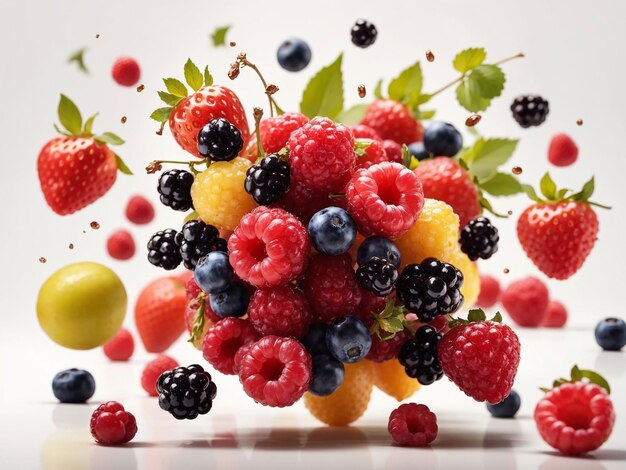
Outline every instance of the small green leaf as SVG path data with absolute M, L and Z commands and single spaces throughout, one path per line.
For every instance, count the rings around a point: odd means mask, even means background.
M 158 91 L 157 93 L 162 101 L 172 107 L 176 106 L 183 98 L 174 95 L 163 91 Z
M 383 318 L 379 319 L 379 324 L 381 328 L 385 331 L 389 333 L 396 333 L 401 331 L 404 329 L 404 325 L 401 320 L 394 317 L 384 319 Z
M 181 98 L 185 98 L 188 94 L 188 90 L 182 82 L 177 79 L 173 78 L 165 78 L 163 80 L 168 91 L 173 95 L 177 96 Z
M 399 76 L 392 80 L 388 87 L 388 93 L 390 98 L 400 102 L 412 108 L 418 104 L 423 82 L 421 67 L 420 63 L 416 61 L 416 63 L 402 71 Z
M 583 376 L 580 370 L 577 365 L 574 365 L 571 370 L 571 377 L 572 381 L 580 381 L 583 377 Z
M 203 76 L 198 67 L 188 57 L 188 59 L 184 66 L 184 73 L 185 79 L 188 85 L 195 91 L 199 90 L 203 85 Z
M 209 66 L 205 66 L 204 73 L 204 85 L 207 86 L 212 86 L 213 84 L 213 77 L 210 73 L 208 67 Z
M 476 322 L 485 321 L 486 317 L 485 312 L 481 309 L 471 309 L 468 314 L 468 321 L 471 322 Z
M 414 118 L 420 120 L 427 120 L 431 119 L 435 116 L 436 112 L 436 110 L 425 110 L 415 109 L 413 113 Z
M 474 82 L 475 89 L 482 98 L 491 99 L 500 95 L 504 87 L 505 80 L 505 76 L 501 69 L 496 65 L 480 65 L 473 69 L 468 79 L 469 81 Z
M 550 176 L 549 172 L 546 172 L 542 178 L 540 182 L 540 189 L 543 196 L 549 200 L 555 200 L 556 196 L 557 187 L 555 183 Z
M 57 125 L 58 124 L 53 124 L 54 129 L 60 134 L 70 137 L 73 135 L 71 134 L 66 131 L 61 130 Z
M 456 70 L 462 73 L 464 73 L 478 66 L 483 63 L 486 58 L 486 52 L 484 48 L 468 48 L 458 53 L 453 61 L 453 65 Z
M 355 125 L 359 123 L 363 117 L 369 105 L 367 104 L 356 104 L 348 109 L 343 111 L 337 116 L 336 120 L 346 125 Z
M 411 164 L 412 155 L 410 153 L 407 145 L 403 143 L 402 148 L 402 161 L 403 165 L 407 168 L 410 168 Z
M 122 173 L 126 175 L 133 175 L 132 171 L 129 168 L 121 158 L 119 155 L 115 154 L 116 161 L 118 170 Z
M 89 71 L 84 62 L 84 53 L 86 52 L 86 48 L 82 48 L 72 54 L 68 59 L 68 63 L 72 63 L 75 62 L 80 70 L 84 73 L 88 75 Z
M 65 95 L 61 94 L 58 109 L 58 116 L 61 123 L 66 130 L 71 134 L 77 136 L 81 134 L 82 128 L 82 117 L 80 112 L 76 105 Z
M 539 388 L 542 392 L 547 393 L 551 391 L 551 389 L 550 388 L 542 387 Z
M 493 215 L 499 218 L 508 218 L 508 215 L 502 214 L 495 211 L 492 205 L 489 200 L 485 198 L 483 193 L 480 189 L 478 193 L 478 198 L 480 207 L 486 210 L 492 214 Z
M 503 319 L 501 313 L 498 311 L 490 321 L 497 323 L 501 323 Z
M 309 81 L 303 93 L 300 105 L 301 112 L 310 118 L 317 116 L 325 116 L 333 119 L 342 111 L 344 99 L 343 94 L 343 85 L 342 62 L 343 54 L 340 54 L 334 62 L 328 66 L 323 68 Z
M 477 90 L 475 88 L 475 83 L 468 80 L 463 80 L 456 89 L 456 97 L 458 102 L 467 110 L 471 112 L 478 112 L 486 110 L 490 106 L 491 100 L 481 97 Z
M 121 145 L 126 142 L 121 138 L 115 134 L 111 132 L 105 132 L 93 138 L 100 143 L 104 143 L 112 145 Z
M 588 370 L 580 370 L 580 374 L 585 378 L 589 379 L 590 383 L 595 384 L 605 389 L 609 395 L 611 393 L 611 389 L 609 384 L 607 380 L 602 376 L 594 371 Z
M 431 94 L 420 94 L 419 96 L 416 104 L 419 105 L 429 102 L 433 95 Z
M 595 189 L 595 180 L 593 176 L 590 180 L 585 183 L 581 191 L 577 193 L 572 195 L 571 198 L 576 201 L 587 202 L 592 195 Z
M 156 121 L 162 123 L 167 122 L 171 113 L 173 109 L 172 107 L 162 107 L 164 108 L 159 108 L 152 112 L 151 116 L 149 117 Z
M 522 184 L 521 186 L 523 191 L 532 200 L 539 203 L 544 202 L 537 194 L 534 188 L 530 185 L 526 184 Z
M 230 25 L 225 26 L 217 27 L 211 35 L 212 42 L 214 47 L 225 46 L 226 38 L 227 33 L 231 27 Z
M 356 139 L 354 146 L 354 150 L 357 157 L 358 158 L 362 157 L 366 155 L 367 148 L 369 148 L 371 144 L 371 140 Z
M 485 181 L 480 183 L 479 185 L 481 189 L 494 196 L 509 196 L 523 192 L 522 186 L 514 176 L 506 173 L 496 173 L 494 176 Z
M 275 109 L 277 114 L 280 115 L 284 114 L 285 112 L 277 103 L 275 99 L 272 97 L 270 97 L 270 98 Z
M 485 181 L 495 175 L 497 168 L 507 162 L 513 154 L 517 146 L 518 140 L 508 139 L 489 139 L 479 138 L 475 143 L 470 153 L 463 153 L 463 157 L 467 163 L 472 174 L 480 181 Z
M 382 86 L 383 80 L 381 79 L 379 79 L 376 85 L 373 93 L 374 95 L 377 99 L 381 99 L 383 98 L 382 93 Z
M 92 130 L 94 121 L 95 119 L 98 115 L 98 113 L 95 113 L 95 114 L 91 116 L 85 121 L 83 130 L 83 134 L 88 136 L 92 134 Z

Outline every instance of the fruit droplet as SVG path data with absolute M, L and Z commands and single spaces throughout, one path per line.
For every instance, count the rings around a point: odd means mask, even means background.
M 145 86 L 142 84 L 138 86 L 136 90 L 138 92 L 142 92 L 144 90 Z
M 472 114 L 466 119 L 465 124 L 468 127 L 472 127 L 479 123 L 482 117 L 478 114 Z
M 578 126 L 582 126 L 583 124 L 583 119 L 579 118 L 580 119 L 577 119 L 576 123 Z
M 507 213 L 509 216 L 513 214 L 513 212 L 514 211 L 510 210 L 508 211 L 507 212 Z
M 95 36 L 97 40 L 100 36 L 99 32 L 98 34 L 95 35 L 97 36 Z
M 363 84 L 359 84 L 361 85 L 358 85 L 358 94 L 360 98 L 364 98 L 366 95 L 366 89 L 364 85 Z
M 96 221 L 92 221 L 90 224 L 90 227 L 95 230 L 99 229 L 100 228 L 100 224 Z
M 516 175 L 518 175 L 522 174 L 523 170 L 521 167 L 517 166 L 516 166 L 512 168 L 512 173 Z
M 232 41 L 231 40 L 229 44 L 230 46 L 231 47 L 236 47 L 236 42 Z
M 507 274 L 511 271 L 507 268 L 504 268 L 503 271 L 504 274 Z
M 44 257 L 40 257 L 39 260 L 40 263 L 46 263 L 47 261 L 48 260 Z
M 435 59 L 435 57 L 432 51 L 431 50 L 427 50 L 425 54 L 428 62 L 433 62 Z
M 74 249 L 74 245 L 73 243 L 69 243 L 69 246 L 68 246 L 70 250 L 73 250 Z
M 122 124 L 125 124 L 127 122 L 127 118 L 126 116 L 122 116 L 121 121 Z

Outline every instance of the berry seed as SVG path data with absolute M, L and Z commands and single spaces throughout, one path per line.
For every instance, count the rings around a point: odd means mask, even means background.
M 435 59 L 435 57 L 432 51 L 431 50 L 427 50 L 425 54 L 428 62 L 433 62 Z
M 100 228 L 100 224 L 96 221 L 92 221 L 90 224 L 90 227 L 95 230 L 99 229 Z
M 468 127 L 472 127 L 478 124 L 480 121 L 482 117 L 478 114 L 472 114 L 466 119 L 465 124 Z
M 145 86 L 142 84 L 138 86 L 136 90 L 138 92 L 142 92 L 144 90 Z
M 364 85 L 362 84 L 361 83 L 358 87 L 358 94 L 360 98 L 364 98 L 366 95 L 366 89 Z
M 42 263 L 42 264 L 47 262 L 47 259 L 44 257 L 39 257 L 39 262 Z
M 583 119 L 579 119 L 581 118 L 577 119 L 576 123 L 578 126 L 582 126 L 583 124 Z
M 523 170 L 521 167 L 517 166 L 516 166 L 512 168 L 512 173 L 516 175 L 518 175 L 522 174 Z
M 122 124 L 125 124 L 127 122 L 127 118 L 126 116 L 122 116 L 121 121 Z

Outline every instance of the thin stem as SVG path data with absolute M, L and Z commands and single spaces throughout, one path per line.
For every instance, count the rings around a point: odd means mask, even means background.
M 267 91 L 268 85 L 262 74 L 256 65 L 250 62 L 247 58 L 245 53 L 240 53 L 238 57 L 238 61 L 243 65 L 248 67 L 255 71 L 262 83 L 265 91 Z M 274 116 L 273 99 L 271 95 L 266 93 L 268 97 L 270 112 L 270 116 L 272 117 Z
M 253 115 L 255 120 L 255 134 L 257 142 L 257 163 L 264 158 L 265 154 L 262 144 L 260 130 L 260 123 L 263 115 L 263 111 L 260 107 L 255 107 L 253 111 Z
M 517 58 L 524 58 L 526 54 L 522 53 L 518 53 L 516 54 L 500 60 L 494 63 L 494 65 L 500 65 Z

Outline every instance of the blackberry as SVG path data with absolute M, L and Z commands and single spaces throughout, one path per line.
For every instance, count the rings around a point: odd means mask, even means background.
M 184 224 L 181 231 L 177 233 L 175 239 L 176 243 L 179 247 L 181 257 L 185 267 L 190 270 L 194 270 L 199 260 L 203 257 L 214 251 L 228 252 L 227 241 L 219 237 L 219 232 L 217 228 L 200 220 L 191 220 Z
M 367 262 L 359 266 L 356 272 L 356 277 L 359 284 L 362 288 L 371 292 L 380 297 L 384 297 L 390 294 L 394 289 L 398 276 L 398 270 L 392 263 L 379 257 L 373 256 Z
M 193 207 L 193 203 L 190 193 L 191 187 L 194 181 L 194 176 L 189 172 L 184 170 L 175 169 L 164 172 L 160 177 L 157 189 L 160 195 L 160 199 L 163 204 L 177 211 L 186 211 Z
M 463 302 L 464 298 L 460 291 L 464 279 L 462 272 L 450 264 L 438 260 L 434 258 L 427 258 L 419 264 L 413 264 L 407 265 L 399 277 L 396 288 L 396 295 L 401 300 L 408 311 L 416 314 L 421 322 L 427 323 L 433 320 L 436 316 L 455 312 Z
M 351 37 L 352 43 L 361 48 L 366 48 L 373 44 L 376 40 L 377 36 L 377 30 L 375 25 L 364 19 L 360 19 L 356 21 L 351 30 Z
M 276 155 L 272 154 L 263 158 L 259 163 L 255 164 L 248 168 L 244 185 L 246 192 L 250 194 L 257 203 L 261 205 L 270 205 L 280 200 L 290 185 L 290 169 L 288 164 Z
M 527 128 L 533 126 L 538 126 L 544 122 L 549 112 L 549 102 L 538 95 L 523 95 L 515 98 L 510 108 L 514 118 L 522 128 Z
M 498 251 L 498 246 L 499 238 L 498 229 L 492 225 L 489 219 L 485 217 L 479 217 L 472 220 L 461 230 L 459 241 L 461 249 L 473 262 L 479 258 L 484 259 L 488 259 Z
M 199 153 L 206 158 L 209 158 L 215 161 L 229 161 L 235 158 L 242 148 L 243 144 L 241 133 L 238 129 L 227 120 L 223 118 L 217 118 L 210 121 L 199 131 L 197 141 L 197 148 Z
M 158 378 L 156 387 L 159 394 L 159 407 L 168 412 L 177 419 L 194 419 L 199 415 L 207 414 L 212 406 L 212 402 L 216 395 L 217 389 L 215 384 L 211 379 L 211 375 L 199 365 L 195 364 L 187 367 L 178 367 L 170 371 L 166 371 Z
M 408 340 L 402 345 L 399 356 L 400 363 L 405 367 L 405 371 L 408 376 L 417 379 L 420 384 L 425 385 L 429 385 L 442 378 L 443 372 L 439 362 L 437 350 L 439 341 L 443 335 L 430 325 L 424 325 L 417 330 L 414 338 Z
M 173 229 L 168 229 L 156 232 L 150 239 L 147 245 L 148 251 L 148 261 L 155 266 L 168 270 L 172 270 L 179 266 L 182 260 L 176 240 L 177 231 Z

